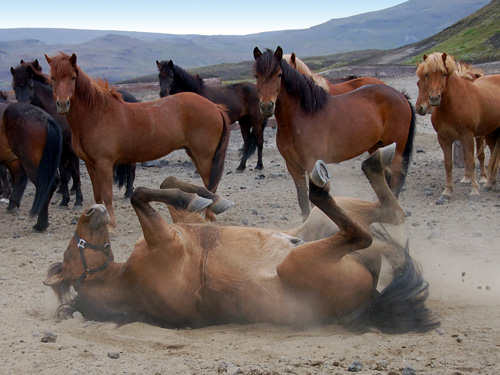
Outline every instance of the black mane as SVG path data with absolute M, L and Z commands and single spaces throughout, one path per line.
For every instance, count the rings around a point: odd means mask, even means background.
M 312 79 L 300 73 L 289 65 L 285 60 L 278 61 L 272 50 L 267 49 L 255 62 L 255 70 L 257 74 L 267 77 L 272 77 L 281 67 L 282 73 L 282 81 L 287 93 L 295 97 L 299 98 L 302 109 L 307 113 L 312 114 L 321 110 L 325 105 L 328 99 L 328 93 L 322 88 L 314 83 Z
M 197 77 L 192 75 L 178 65 L 173 64 L 174 77 L 171 88 L 170 93 L 173 94 L 186 91 L 193 92 L 200 94 L 204 87 L 203 81 Z

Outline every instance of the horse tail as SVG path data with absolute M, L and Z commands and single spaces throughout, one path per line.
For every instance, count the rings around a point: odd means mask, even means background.
M 406 177 L 407 176 L 411 160 L 416 129 L 416 116 L 415 109 L 413 105 L 410 101 L 409 96 L 405 93 L 403 93 L 410 107 L 411 113 L 411 117 L 409 129 L 406 143 L 405 148 L 402 155 L 401 178 L 399 185 L 397 188 L 396 196 L 398 196 L 401 189 L 404 185 Z
M 229 142 L 230 129 L 229 128 L 230 121 L 227 115 L 227 108 L 222 105 L 216 105 L 221 115 L 223 124 L 222 133 L 217 147 L 213 156 L 211 168 L 210 172 L 209 183 L 207 187 L 210 191 L 214 192 L 216 189 L 221 178 L 223 172 L 226 153 Z
M 55 181 L 60 163 L 62 153 L 63 139 L 61 128 L 51 117 L 47 117 L 47 131 L 46 142 L 38 168 L 35 186 L 36 186 L 36 193 L 30 213 L 32 216 L 39 214 L 42 208 L 48 199 L 51 188 Z
M 377 295 L 363 315 L 364 322 L 376 327 L 386 333 L 400 333 L 412 331 L 423 332 L 436 328 L 440 324 L 430 310 L 424 305 L 429 293 L 428 289 L 429 285 L 423 278 L 421 270 L 409 254 L 408 245 L 408 241 L 404 252 L 404 261 L 402 265 L 394 270 L 394 277 L 392 281 L 381 293 Z
M 247 152 L 242 154 L 242 159 L 244 158 L 245 160 L 251 157 L 255 152 L 257 148 L 258 142 L 257 134 L 254 127 L 253 126 L 248 140 L 248 145 Z M 262 132 L 264 132 L 264 130 L 267 125 L 267 123 L 268 119 L 266 117 L 261 124 L 262 128 Z

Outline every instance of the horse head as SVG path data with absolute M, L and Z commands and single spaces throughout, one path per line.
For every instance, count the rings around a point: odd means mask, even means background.
M 19 65 L 15 68 L 11 67 L 10 70 L 13 78 L 12 82 L 12 86 L 15 92 L 15 95 L 18 102 L 31 103 L 33 100 L 35 95 L 34 86 L 34 81 L 35 75 L 41 73 L 41 67 L 37 59 L 32 62 L 26 62 L 23 60 L 21 60 Z
M 281 89 L 281 82 L 282 72 L 281 63 L 283 56 L 283 51 L 279 45 L 274 53 L 270 50 L 266 50 L 263 54 L 258 47 L 255 47 L 253 52 L 255 61 L 254 65 L 255 77 L 257 81 L 257 89 L 259 100 L 259 105 L 262 115 L 269 117 L 274 114 L 275 104 Z
M 164 97 L 169 95 L 174 78 L 174 65 L 172 60 L 166 61 L 158 61 L 157 59 L 156 63 L 159 73 L 160 93 L 160 97 Z
M 51 73 L 51 80 L 54 97 L 56 102 L 57 113 L 65 114 L 69 112 L 71 100 L 75 93 L 77 79 L 79 70 L 77 64 L 77 57 L 74 53 L 70 56 L 63 53 L 60 54 L 52 58 L 46 55 L 44 55 L 50 67 Z
M 449 75 L 453 73 L 455 64 L 453 58 L 444 53 L 434 53 L 428 56 L 424 54 L 423 61 L 417 66 L 418 86 L 419 92 L 416 104 L 417 111 L 420 115 L 424 115 L 430 112 L 432 107 L 440 106 L 443 93 L 446 89 L 448 78 Z

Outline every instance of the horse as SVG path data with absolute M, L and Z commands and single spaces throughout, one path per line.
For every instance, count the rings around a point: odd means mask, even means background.
M 254 50 L 256 80 L 261 112 L 268 117 L 275 114 L 278 127 L 277 136 L 277 145 L 295 184 L 303 219 L 309 215 L 310 209 L 307 194 L 306 171 L 311 170 L 315 160 L 321 159 L 328 163 L 337 163 L 354 157 L 366 151 L 372 152 L 379 147 L 396 142 L 396 155 L 390 168 L 390 186 L 398 196 L 409 167 L 415 129 L 415 114 L 412 106 L 406 97 L 396 90 L 386 85 L 367 85 L 342 95 L 330 95 L 310 78 L 301 74 L 291 67 L 282 58 L 283 52 L 279 45 L 275 52 L 267 49 L 263 54 L 256 46 Z
M 81 191 L 80 172 L 80 165 L 79 160 L 73 151 L 71 145 L 71 130 L 65 116 L 58 114 L 52 92 L 52 89 L 49 77 L 42 73 L 42 68 L 36 58 L 35 60 L 28 62 L 21 60 L 19 65 L 15 68 L 10 69 L 13 78 L 12 85 L 16 95 L 16 99 L 21 102 L 31 103 L 41 108 L 50 114 L 58 123 L 61 127 L 63 134 L 63 152 L 61 166 L 61 180 L 59 191 L 63 196 L 60 206 L 67 206 L 70 200 L 70 196 L 68 186 L 69 178 L 72 177 L 73 183 L 71 190 L 76 195 L 75 206 L 81 206 L 83 201 L 83 196 Z M 121 186 L 126 185 L 125 197 L 130 198 L 133 188 L 133 183 L 135 176 L 135 165 L 118 165 L 115 169 L 116 182 Z M 137 99 L 129 93 L 123 90 L 118 90 L 126 102 L 137 102 Z
M 292 67 L 300 73 L 309 77 L 313 80 L 315 84 L 323 88 L 324 90 L 332 95 L 337 95 L 349 92 L 364 85 L 373 84 L 386 84 L 382 81 L 373 77 L 362 77 L 352 76 L 347 78 L 338 83 L 332 83 L 324 77 L 317 73 L 313 73 L 305 63 L 293 53 L 283 55 L 283 59 Z
M 263 117 L 259 110 L 257 93 L 255 85 L 251 83 L 239 83 L 215 87 L 206 85 L 200 77 L 192 75 L 179 66 L 174 64 L 172 60 L 167 61 L 156 61 L 157 67 L 159 72 L 160 92 L 160 97 L 164 97 L 170 94 L 174 94 L 182 92 L 194 92 L 207 98 L 215 103 L 222 104 L 228 108 L 228 115 L 231 123 L 238 121 L 244 143 L 240 163 L 236 170 L 243 171 L 246 167 L 247 160 L 257 149 L 258 155 L 258 159 L 255 169 L 259 170 L 263 169 L 263 164 L 262 157 L 264 138 L 264 130 L 267 123 L 267 118 Z
M 1 90 L 0 91 L 0 103 L 5 102 L 7 102 L 8 98 L 7 94 Z
M 424 304 L 428 294 L 428 285 L 408 251 L 407 241 L 401 242 L 390 233 L 396 233 L 403 227 L 404 213 L 384 179 L 384 155 L 378 150 L 363 162 L 362 168 L 378 198 L 377 203 L 350 198 L 332 198 L 326 165 L 319 160 L 311 173 L 309 198 L 324 214 L 324 218 L 337 228 L 335 233 L 309 243 L 276 229 L 213 225 L 206 223 L 196 212 L 222 198 L 205 189 L 168 177 L 159 189 L 136 188 L 131 200 L 144 234 L 125 263 L 115 263 L 107 226 L 109 219 L 104 205 L 94 205 L 80 217 L 76 230 L 66 249 L 63 261 L 50 265 L 44 284 L 52 288 L 61 304 L 57 311 L 59 318 L 69 316 L 77 309 L 86 319 L 126 322 L 141 320 L 167 326 L 198 327 L 210 324 L 234 322 L 264 322 L 302 326 L 310 324 L 338 322 L 358 330 L 374 326 L 385 332 L 427 331 L 440 324 Z M 387 286 L 378 292 L 382 254 L 389 259 L 394 275 Z M 168 224 L 152 206 L 151 202 L 166 203 L 174 223 Z M 72 287 L 77 291 L 73 299 L 69 293 Z
M 68 55 L 61 53 L 53 57 L 45 56 L 50 67 L 52 86 L 58 112 L 65 115 L 72 130 L 72 145 L 75 152 L 86 164 L 92 183 L 96 203 L 104 202 L 111 217 L 110 226 L 116 225 L 112 202 L 113 166 L 118 163 L 133 163 L 157 159 L 177 149 L 184 149 L 192 159 L 206 187 L 212 191 L 216 190 L 222 175 L 226 151 L 229 140 L 229 124 L 225 109 L 194 93 L 182 93 L 150 102 L 125 103 L 118 92 L 103 81 L 94 81 L 78 66 L 76 54 Z M 213 216 L 208 209 L 206 215 Z
M 7 210 L 12 211 L 19 207 L 20 203 L 28 178 L 34 183 L 36 191 L 30 214 L 39 216 L 33 229 L 37 231 L 44 231 L 48 226 L 48 206 L 57 184 L 58 177 L 58 170 L 62 152 L 62 134 L 60 128 L 51 116 L 44 111 L 32 105 L 23 103 L 13 103 L 9 104 L 0 104 L 0 163 L 4 164 L 11 173 L 13 186 Z
M 465 176 L 462 182 L 471 184 L 470 196 L 479 196 L 479 187 L 474 172 L 474 137 L 485 136 L 485 140 L 492 152 L 488 169 L 488 178 L 485 185 L 486 189 L 492 188 L 495 182 L 498 166 L 499 148 L 495 146 L 499 143 L 500 130 L 500 74 L 481 76 L 477 70 L 472 70 L 468 67 L 455 61 L 453 57 L 445 53 L 435 52 L 428 56 L 424 55 L 423 60 L 417 67 L 418 86 L 419 92 L 416 105 L 418 114 L 423 115 L 432 112 L 431 118 L 433 126 L 437 134 L 439 143 L 443 151 L 446 176 L 446 186 L 437 202 L 441 204 L 449 200 L 453 191 L 452 166 L 452 145 L 455 140 L 459 140 L 463 144 L 465 167 Z M 484 153 L 480 161 L 484 166 Z

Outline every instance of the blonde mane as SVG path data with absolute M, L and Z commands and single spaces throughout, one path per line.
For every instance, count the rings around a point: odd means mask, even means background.
M 329 86 L 328 82 L 325 78 L 318 74 L 312 72 L 306 64 L 293 53 L 291 54 L 286 54 L 282 57 L 289 65 L 295 69 L 300 73 L 311 78 L 316 84 L 322 88 L 327 92 L 329 92 Z
M 483 71 L 468 64 L 459 62 L 456 61 L 453 56 L 438 52 L 434 52 L 428 56 L 424 55 L 424 60 L 417 66 L 417 75 L 421 77 L 428 73 L 439 72 L 451 75 L 453 73 L 462 78 L 472 81 L 484 75 Z

